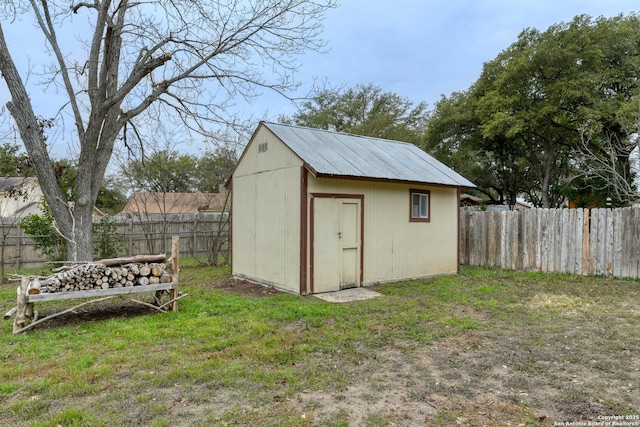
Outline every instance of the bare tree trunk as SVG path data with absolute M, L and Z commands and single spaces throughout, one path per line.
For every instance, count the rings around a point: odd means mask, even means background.
M 72 238 L 67 243 L 67 257 L 69 261 L 93 261 L 92 230 L 92 210 L 93 202 L 88 205 L 83 206 L 76 203 L 74 210 L 74 228 Z
M 7 107 L 15 121 L 24 144 L 48 204 L 61 229 L 63 234 L 67 235 L 72 230 L 67 227 L 71 222 L 71 216 L 66 204 L 65 199 L 57 183 L 55 175 L 51 166 L 51 162 L 41 130 L 41 126 L 34 112 L 26 89 L 7 47 L 2 27 L 0 23 L 0 70 L 13 99 L 7 103 Z

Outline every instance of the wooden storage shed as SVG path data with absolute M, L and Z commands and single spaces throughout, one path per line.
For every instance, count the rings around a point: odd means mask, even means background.
M 232 272 L 234 276 L 300 294 L 328 292 L 348 288 L 458 272 L 459 262 L 459 189 L 475 187 L 472 183 L 412 144 L 288 125 L 261 122 L 247 145 L 227 185 L 232 192 Z

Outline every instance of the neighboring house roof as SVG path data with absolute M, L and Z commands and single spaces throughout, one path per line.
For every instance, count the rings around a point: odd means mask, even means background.
M 461 206 L 473 206 L 478 205 L 484 200 L 479 197 L 464 193 L 463 193 L 461 194 L 460 195 L 460 200 Z
M 360 178 L 387 180 L 461 187 L 475 187 L 474 184 L 413 144 L 370 137 L 361 136 L 303 127 L 265 122 L 261 123 L 270 130 L 302 160 L 309 171 L 316 176 Z
M 41 198 L 43 196 L 38 179 L 34 177 L 0 177 L 0 216 L 9 217 L 22 218 L 32 214 L 38 215 L 42 214 Z M 12 188 L 21 188 L 27 192 L 18 197 L 8 197 L 6 193 Z M 104 216 L 104 213 L 94 206 L 92 215 L 97 216 Z
M 0 177 L 0 193 L 4 193 L 10 189 L 16 187 L 29 183 L 37 179 L 33 177 Z
M 177 214 L 207 212 L 222 212 L 224 204 L 224 195 L 217 193 L 181 193 L 169 192 L 165 193 L 157 192 L 136 192 L 130 198 L 120 214 L 144 213 L 145 214 Z

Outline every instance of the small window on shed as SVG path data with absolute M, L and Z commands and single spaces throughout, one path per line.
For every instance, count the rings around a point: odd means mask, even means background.
M 430 222 L 430 192 L 427 190 L 420 190 L 410 189 L 410 221 L 415 222 Z
M 259 153 L 263 153 L 267 151 L 268 149 L 268 144 L 269 143 L 265 142 L 258 145 L 258 151 Z

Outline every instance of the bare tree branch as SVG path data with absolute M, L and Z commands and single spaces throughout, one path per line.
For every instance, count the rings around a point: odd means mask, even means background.
M 161 120 L 209 136 L 213 124 L 236 121 L 224 108 L 235 98 L 253 99 L 262 90 L 271 90 L 284 95 L 296 86 L 291 76 L 297 69 L 297 55 L 309 50 L 321 51 L 325 44 L 320 38 L 322 17 L 327 10 L 336 6 L 335 0 L 151 0 L 144 2 L 125 0 L 92 0 L 67 3 L 50 0 L 31 0 L 22 2 L 12 2 L 14 14 L 30 12 L 53 55 L 53 64 L 43 64 L 46 87 L 60 84 L 66 97 L 59 111 L 70 110 L 75 126 L 79 151 L 76 196 L 71 214 L 50 170 L 50 163 L 44 142 L 37 134 L 37 121 L 31 105 L 31 100 L 0 29 L 0 69 L 13 97 L 9 107 L 42 184 L 46 199 L 61 232 L 70 241 L 69 256 L 91 253 L 91 213 L 118 137 L 123 135 L 125 127 L 139 131 Z M 80 45 L 73 47 L 63 35 L 73 34 Z M 20 5 L 29 5 L 28 11 Z
M 583 179 L 594 191 L 611 191 L 610 195 L 627 204 L 632 204 L 640 201 L 640 195 L 635 180 L 640 174 L 637 161 L 628 165 L 621 164 L 620 154 L 622 146 L 618 138 L 609 135 L 598 144 L 594 144 L 592 137 L 586 132 L 581 132 L 580 144 L 574 151 L 574 159 L 579 167 L 575 168 L 575 173 L 568 178 L 567 182 L 574 182 L 579 179 Z M 639 147 L 639 140 L 637 134 L 632 134 L 625 143 L 624 149 L 627 154 L 625 161 L 628 161 L 630 154 Z

